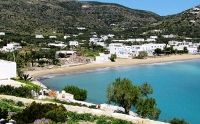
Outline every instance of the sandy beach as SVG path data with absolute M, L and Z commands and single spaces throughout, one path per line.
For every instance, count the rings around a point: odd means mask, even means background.
M 196 55 L 185 54 L 181 55 L 174 55 L 159 57 L 154 58 L 140 59 L 130 59 L 132 58 L 126 59 L 116 59 L 116 62 L 100 62 L 102 63 L 93 62 L 88 64 L 75 66 L 67 67 L 61 67 L 49 69 L 45 69 L 30 71 L 25 72 L 33 76 L 34 78 L 37 77 L 44 75 L 53 74 L 58 74 L 65 73 L 78 72 L 83 71 L 96 69 L 110 67 L 124 66 L 140 64 L 145 64 L 158 63 L 169 62 L 178 61 L 191 60 L 196 59 L 200 59 L 200 55 Z

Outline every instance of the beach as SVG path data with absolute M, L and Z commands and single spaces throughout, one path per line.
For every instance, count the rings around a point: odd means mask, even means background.
M 154 58 L 140 59 L 134 59 L 130 58 L 126 59 L 117 58 L 115 62 L 94 62 L 82 65 L 72 66 L 69 67 L 69 66 L 55 68 L 45 69 L 38 70 L 26 71 L 26 73 L 31 75 L 35 78 L 40 76 L 52 74 L 57 74 L 66 73 L 79 72 L 83 71 L 96 69 L 109 67 L 126 66 L 130 65 L 145 64 L 161 63 L 166 62 L 182 61 L 187 60 L 200 59 L 200 55 L 193 55 L 187 54 L 183 54 L 181 55 L 174 55 L 158 57 Z

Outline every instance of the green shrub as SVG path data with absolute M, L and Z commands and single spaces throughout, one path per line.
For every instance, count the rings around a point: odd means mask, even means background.
M 175 119 L 173 119 L 169 121 L 170 123 L 171 124 L 190 124 L 183 119 L 173 118 Z
M 0 118 L 7 118 L 8 112 L 7 110 L 3 109 L 0 108 Z
M 32 97 L 31 92 L 32 89 L 30 87 L 24 86 L 18 87 L 14 87 L 10 85 L 3 85 L 5 86 L 0 86 L 0 94 L 9 95 L 17 96 L 20 97 L 31 98 Z
M 23 108 L 20 108 L 23 106 L 18 106 L 18 102 L 12 101 L 14 100 L 6 99 L 0 99 L 0 108 L 9 112 L 21 112 Z
M 111 54 L 110 60 L 112 61 L 110 62 L 115 62 L 116 57 L 117 58 L 116 54 Z
M 20 101 L 19 101 L 15 104 L 20 107 L 24 106 L 24 104 Z
M 26 84 L 26 86 L 35 91 L 38 92 L 41 90 L 40 86 L 37 85 L 32 83 L 33 82 L 25 80 L 17 79 L 13 79 L 13 80 Z
M 63 90 L 66 92 L 74 95 L 74 99 L 76 100 L 85 101 L 87 98 L 87 91 L 83 89 L 81 89 L 75 86 L 65 86 L 65 88 Z
M 26 107 L 23 111 L 16 114 L 12 116 L 12 119 L 17 120 L 18 123 L 23 124 L 33 123 L 35 120 L 43 118 L 47 118 L 48 115 L 49 117 L 51 114 L 51 118 L 52 116 L 51 120 L 56 122 L 57 121 L 64 120 L 62 119 L 66 116 L 66 112 L 67 112 L 64 106 L 63 105 L 51 104 L 53 103 L 43 104 L 34 102 L 32 103 L 31 104 L 31 105 Z M 59 112 L 53 119 L 52 115 L 54 115 L 55 113 L 55 112 Z M 61 114 L 61 116 L 58 115 Z M 62 114 L 63 113 L 65 114 Z
M 46 113 L 45 117 L 52 120 L 56 122 L 63 122 L 67 121 L 67 111 L 63 112 L 64 111 L 59 109 L 56 109 L 52 110 Z

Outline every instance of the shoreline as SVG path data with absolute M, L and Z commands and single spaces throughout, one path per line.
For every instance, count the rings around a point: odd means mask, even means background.
M 134 59 L 130 58 L 126 59 L 121 59 L 121 58 L 116 59 L 116 62 L 102 62 L 96 63 L 98 62 L 94 62 L 87 64 L 74 66 L 68 67 L 60 67 L 56 68 L 31 71 L 26 71 L 26 73 L 31 75 L 35 78 L 37 78 L 46 75 L 50 75 L 63 74 L 72 73 L 81 72 L 89 70 L 101 69 L 105 68 L 114 67 L 129 66 L 133 65 L 150 64 L 158 63 L 173 62 L 180 61 L 191 60 L 200 59 L 200 55 L 193 55 L 187 54 L 183 54 L 181 55 L 174 55 L 159 57 L 155 58 L 139 59 Z

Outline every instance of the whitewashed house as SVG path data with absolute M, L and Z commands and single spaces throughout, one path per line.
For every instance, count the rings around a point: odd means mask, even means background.
M 108 40 L 108 36 L 104 35 L 101 36 L 101 41 L 105 41 Z
M 193 47 L 197 47 L 196 48 L 200 46 L 200 43 L 193 43 Z
M 10 80 L 10 78 L 15 78 L 17 75 L 17 70 L 16 72 L 17 68 L 16 70 L 17 66 L 16 68 L 16 62 L 8 61 L 4 60 L 0 60 L 0 80 L 5 80 L 3 79 Z
M 172 34 L 168 35 L 162 35 L 162 37 L 167 38 L 175 38 L 176 36 Z
M 197 54 L 198 52 L 198 51 L 197 47 L 188 47 L 187 49 L 189 54 Z
M 137 42 L 144 42 L 145 41 L 144 38 L 138 38 L 134 40 Z
M 200 9 L 196 7 L 194 7 L 193 10 L 196 11 L 200 11 Z
M 35 35 L 35 38 L 44 38 L 44 36 L 42 35 Z
M 79 44 L 79 42 L 77 41 L 69 41 L 69 45 L 72 46 L 76 46 L 76 48 Z
M 96 42 L 100 41 L 100 38 L 93 37 L 92 39 L 91 37 L 89 41 L 92 42 L 96 43 Z
M 109 57 L 110 59 L 110 55 L 102 53 L 98 53 L 100 54 L 100 56 L 96 56 L 95 58 L 95 62 L 105 62 L 110 61 Z
M 169 41 L 168 44 L 174 47 L 172 48 L 175 50 L 184 50 L 184 47 L 186 47 L 188 51 L 189 54 L 196 54 L 198 51 L 197 47 L 200 45 L 197 43 L 193 44 L 192 42 L 188 42 L 184 41 L 183 42 L 175 41 Z
M 5 35 L 5 32 L 0 32 L 0 35 Z
M 69 34 L 68 36 L 64 36 L 64 39 L 70 38 Z
M 78 37 L 78 35 L 76 34 L 74 34 L 73 37 Z
M 153 56 L 153 51 L 154 53 L 155 49 L 159 48 L 159 49 L 163 50 L 165 46 L 165 44 L 154 44 L 150 43 L 150 44 L 136 45 L 132 45 L 132 55 L 134 56 L 138 56 L 140 51 L 146 51 L 148 55 L 149 56 Z
M 126 40 L 112 40 L 112 42 L 126 42 Z
M 168 41 L 168 44 L 173 46 L 178 45 L 179 41 Z
M 112 34 L 108 34 L 107 36 L 111 38 L 112 38 L 116 35 Z
M 49 38 L 57 38 L 57 36 L 49 36 Z
M 58 54 L 60 53 L 64 54 L 68 56 L 76 55 L 77 52 L 75 51 L 69 51 L 61 50 L 63 51 L 58 51 L 56 52 L 56 56 L 60 55 Z
M 184 46 L 188 47 L 192 47 L 193 45 L 193 43 L 192 42 L 188 42 L 184 41 L 183 42 L 177 41 L 168 41 L 168 44 L 174 46 L 179 46 L 184 47 Z
M 104 47 L 106 47 L 106 44 L 103 42 L 97 42 L 94 44 Z
M 87 28 L 83 27 L 77 27 L 78 30 L 85 30 Z
M 57 47 L 64 48 L 68 45 L 66 45 L 62 43 L 48 43 L 49 48 L 50 47 L 54 46 Z
M 157 36 L 150 36 L 151 39 L 157 39 L 159 37 Z
M 6 52 L 12 52 L 12 51 L 21 49 L 23 47 L 18 43 L 10 43 L 8 44 L 6 45 L 8 46 L 3 46 L 2 50 Z
M 144 41 L 149 42 L 155 42 L 157 40 L 152 38 L 148 38 Z
M 130 39 L 130 38 L 125 41 L 130 42 L 135 42 L 137 40 L 135 39 Z
M 109 43 L 109 48 L 108 48 L 110 52 L 110 54 L 116 54 L 117 57 L 122 58 L 127 58 L 131 56 L 131 47 L 129 46 L 125 46 L 121 43 L 111 43 L 110 45 Z

